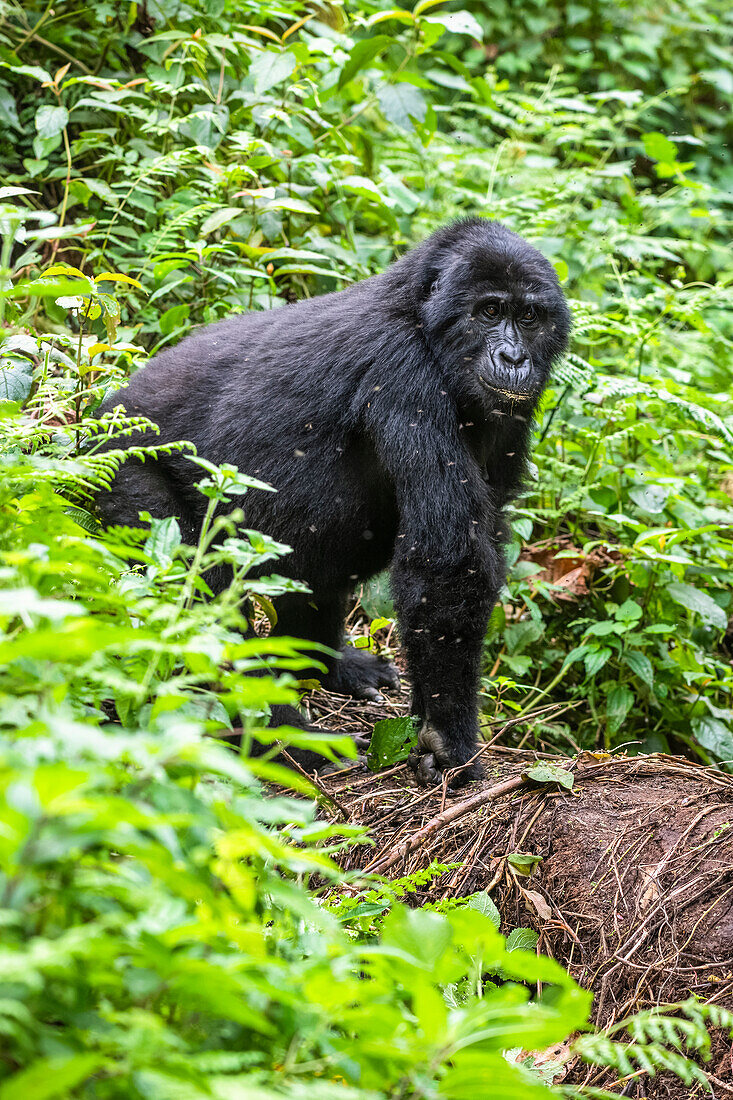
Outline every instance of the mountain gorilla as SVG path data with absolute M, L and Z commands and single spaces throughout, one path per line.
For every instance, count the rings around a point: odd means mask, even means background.
M 199 331 L 159 355 L 133 377 L 127 389 L 105 399 L 103 412 L 121 403 L 130 414 L 145 415 L 160 426 L 160 441 L 191 440 L 200 455 L 216 463 L 226 462 L 275 486 L 277 493 L 251 491 L 244 500 L 245 528 L 258 529 L 294 547 L 278 570 L 307 582 L 313 596 L 288 595 L 279 600 L 277 632 L 319 642 L 341 651 L 341 660 L 332 660 L 322 683 L 331 690 L 373 700 L 399 683 L 395 668 L 362 650 L 343 645 L 344 616 L 352 587 L 391 565 L 392 590 L 413 693 L 412 713 L 420 718 L 418 776 L 423 783 L 434 782 L 445 769 L 462 768 L 452 781 L 459 784 L 481 773 L 473 759 L 477 750 L 477 692 L 486 623 L 504 579 L 502 508 L 518 490 L 523 473 L 534 410 L 554 362 L 566 347 L 570 316 L 554 270 L 540 252 L 501 224 L 474 217 L 443 228 L 382 273 L 350 288 L 275 310 L 238 315 Z M 137 525 L 143 508 L 158 517 L 178 516 L 185 539 L 195 542 L 207 500 L 192 487 L 201 471 L 179 454 L 144 463 L 127 461 L 98 503 L 105 522 Z

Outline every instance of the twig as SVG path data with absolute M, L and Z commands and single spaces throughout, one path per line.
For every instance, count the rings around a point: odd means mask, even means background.
M 445 826 L 487 803 L 516 790 L 530 781 L 519 775 L 480 792 L 472 797 L 450 807 L 429 821 L 425 826 L 409 837 L 388 855 L 373 862 L 364 870 L 382 874 L 388 869 L 405 858 L 428 838 Z
M 327 790 L 316 776 L 310 774 L 283 748 L 280 754 L 286 761 L 289 767 L 307 779 L 322 796 L 327 801 L 334 806 L 342 815 L 346 822 L 351 822 L 351 817 L 349 811 L 336 797 Z

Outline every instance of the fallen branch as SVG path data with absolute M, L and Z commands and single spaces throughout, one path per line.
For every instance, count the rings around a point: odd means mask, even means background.
M 453 805 L 433 818 L 424 826 L 386 855 L 374 861 L 365 868 L 366 871 L 382 874 L 391 867 L 402 860 L 424 842 L 429 837 L 444 827 L 485 804 L 528 784 L 529 781 L 522 776 L 517 776 L 482 791 L 468 799 Z

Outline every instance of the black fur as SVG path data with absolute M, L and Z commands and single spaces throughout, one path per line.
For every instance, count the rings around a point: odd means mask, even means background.
M 342 648 L 345 606 L 352 586 L 391 565 L 393 594 L 414 694 L 412 711 L 422 719 L 419 774 L 424 781 L 470 760 L 476 751 L 478 680 L 486 622 L 504 578 L 502 508 L 518 490 L 524 469 L 533 412 L 554 361 L 566 347 L 570 316 L 553 268 L 538 251 L 499 223 L 470 218 L 444 228 L 382 273 L 348 289 L 269 312 L 242 314 L 201 330 L 155 357 L 122 391 L 106 399 L 104 410 L 121 403 L 130 413 L 146 415 L 161 427 L 159 441 L 192 440 L 199 454 L 216 463 L 227 462 L 276 486 L 276 494 L 251 490 L 244 499 L 245 527 L 261 530 L 295 548 L 278 569 L 309 584 L 313 597 L 287 596 L 280 601 L 277 631 Z M 153 463 L 126 463 L 99 504 L 105 522 L 137 525 L 140 510 L 179 517 L 185 538 L 195 542 L 207 501 L 191 487 L 201 470 L 176 454 Z M 344 661 L 332 663 L 327 686 L 373 699 L 396 679 L 392 668 L 348 647 Z

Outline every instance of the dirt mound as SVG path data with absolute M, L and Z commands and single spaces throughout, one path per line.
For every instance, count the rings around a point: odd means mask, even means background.
M 425 791 L 417 787 L 406 764 L 372 776 L 357 766 L 320 782 L 334 816 L 368 826 L 376 845 L 351 850 L 343 864 L 396 877 L 426 867 L 432 862 L 459 864 L 419 892 L 417 902 L 489 890 L 502 915 L 502 931 L 531 926 L 539 933 L 538 950 L 556 957 L 584 987 L 594 990 L 594 1019 L 604 1027 L 642 1008 L 695 995 L 733 1009 L 733 777 L 679 758 L 660 755 L 627 757 L 585 753 L 574 759 L 488 746 L 484 752 L 486 778 L 453 796 L 443 788 Z M 719 1041 L 717 1057 L 706 1067 L 723 1095 L 733 1095 L 730 1042 Z M 683 1096 L 660 1080 L 642 1096 Z M 571 790 L 560 784 L 568 771 L 573 774 Z

